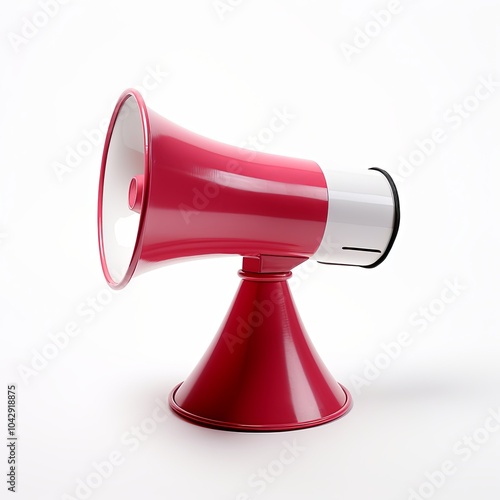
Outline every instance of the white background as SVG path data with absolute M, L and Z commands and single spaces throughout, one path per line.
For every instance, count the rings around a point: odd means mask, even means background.
M 121 455 L 121 464 L 86 496 L 93 499 L 266 499 L 393 500 L 410 498 L 412 488 L 421 498 L 496 499 L 500 497 L 500 433 L 487 415 L 500 409 L 498 184 L 500 116 L 500 87 L 478 90 L 484 101 L 473 97 L 482 79 L 499 81 L 500 7 L 499 0 L 403 0 L 385 27 L 369 24 L 370 42 L 347 58 L 341 44 L 363 43 L 361 32 L 387 1 L 245 0 L 219 13 L 211 0 L 118 2 L 71 0 L 34 32 L 24 28 L 31 38 L 19 39 L 26 19 L 44 23 L 41 7 L 35 0 L 23 0 L 3 6 L 1 19 L 0 250 L 1 436 L 6 434 L 7 383 L 18 384 L 18 499 L 42 500 L 85 497 L 76 491 L 79 480 L 96 479 L 93 463 L 108 460 L 111 453 Z M 266 151 L 311 159 L 334 168 L 355 171 L 377 166 L 392 172 L 399 187 L 402 209 L 401 232 L 386 263 L 373 270 L 327 266 L 298 267 L 293 294 L 313 342 L 336 379 L 351 389 L 355 406 L 344 418 L 316 428 L 286 433 L 250 434 L 219 431 L 193 426 L 171 413 L 153 429 L 150 424 L 159 398 L 164 401 L 173 386 L 188 376 L 214 335 L 238 284 L 239 257 L 209 259 L 170 266 L 132 280 L 127 288 L 111 295 L 102 275 L 97 248 L 96 205 L 102 139 L 85 150 L 85 135 L 109 117 L 120 92 L 130 86 L 139 87 L 150 71 L 157 71 L 155 87 L 144 93 L 148 105 L 173 121 L 205 136 L 238 145 L 267 126 L 275 110 L 285 107 L 296 118 L 265 147 Z M 447 137 L 429 153 L 411 173 L 399 166 L 436 127 Z M 79 333 L 47 363 L 36 358 L 67 325 L 75 322 Z M 384 364 L 382 344 L 393 342 L 404 331 L 413 341 L 378 374 L 372 363 Z M 301 449 L 294 462 L 279 469 L 278 461 L 285 442 L 295 442 Z M 61 175 L 69 148 L 79 147 L 89 154 Z M 7 448 L 0 444 L 1 496 L 10 499 L 5 480 Z M 148 432 L 138 447 L 125 443 L 132 430 L 144 424 Z M 253 475 L 268 469 L 278 472 L 260 488 L 251 485 Z M 460 290 L 445 294 L 454 301 L 444 305 L 439 296 L 451 283 Z M 467 104 L 469 115 L 459 120 L 453 106 Z M 454 465 L 449 475 L 432 474 L 448 461 Z M 441 486 L 425 485 L 427 473 Z

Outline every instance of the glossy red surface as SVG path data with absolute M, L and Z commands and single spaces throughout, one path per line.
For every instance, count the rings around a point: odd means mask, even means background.
M 251 151 L 213 141 L 182 128 L 167 120 L 146 107 L 140 95 L 132 89 L 123 93 L 113 113 L 104 149 L 100 184 L 99 211 L 99 229 L 101 260 L 108 283 L 115 288 L 123 288 L 134 273 L 146 271 L 172 259 L 214 254 L 234 254 L 244 256 L 270 255 L 274 256 L 308 258 L 318 249 L 325 229 L 328 209 L 328 196 L 325 178 L 316 162 Z M 142 202 L 132 199 L 134 210 L 141 210 L 139 228 L 135 249 L 125 276 L 119 283 L 114 282 L 107 269 L 101 228 L 102 197 L 107 155 L 114 124 L 121 108 L 128 99 L 136 99 L 140 111 L 144 137 L 143 141 L 145 149 Z
M 201 361 L 184 383 L 175 388 L 170 397 L 170 402 L 172 409 L 185 418 L 207 426 L 234 430 L 261 431 L 289 430 L 313 426 L 328 422 L 343 415 L 350 409 L 351 401 L 349 393 L 333 379 L 312 345 L 297 312 L 286 281 L 292 273 L 269 274 L 240 272 L 242 281 L 232 304 L 214 340 Z

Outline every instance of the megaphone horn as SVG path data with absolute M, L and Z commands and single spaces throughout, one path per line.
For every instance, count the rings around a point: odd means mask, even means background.
M 148 109 L 138 91 L 130 89 L 122 94 L 113 112 L 104 147 L 99 188 L 98 213 L 99 247 L 104 274 L 110 286 L 117 289 L 124 287 L 133 276 L 175 260 L 214 255 L 239 255 L 243 257 L 240 287 L 219 332 L 202 360 L 187 380 L 171 392 L 171 408 L 185 418 L 213 427 L 244 430 L 280 430 L 307 427 L 333 420 L 348 411 L 351 400 L 347 390 L 333 379 L 312 346 L 296 310 L 287 282 L 294 267 L 310 258 L 326 264 L 373 267 L 381 263 L 390 251 L 399 227 L 399 202 L 396 188 L 389 174 L 377 168 L 361 173 L 337 172 L 321 168 L 316 162 L 246 150 L 207 139 L 176 125 Z

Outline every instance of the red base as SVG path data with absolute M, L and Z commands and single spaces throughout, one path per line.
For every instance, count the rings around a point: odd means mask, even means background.
M 232 430 L 255 431 L 274 431 L 298 429 L 323 424 L 344 415 L 351 408 L 351 398 L 347 390 L 335 381 L 322 362 L 310 341 L 297 312 L 286 280 L 291 276 L 291 272 L 281 273 L 252 273 L 240 271 L 242 282 L 231 307 L 216 337 L 198 365 L 185 382 L 177 386 L 170 395 L 170 407 L 183 417 L 207 426 Z

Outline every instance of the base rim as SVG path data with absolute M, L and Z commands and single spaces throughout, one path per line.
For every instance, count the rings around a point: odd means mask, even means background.
M 264 424 L 262 425 L 240 424 L 232 422 L 226 422 L 213 419 L 194 414 L 185 410 L 176 403 L 175 398 L 176 393 L 183 383 L 182 381 L 172 390 L 169 396 L 169 405 L 173 411 L 185 419 L 206 427 L 224 430 L 250 432 L 271 432 L 288 431 L 314 427 L 330 422 L 343 416 L 351 410 L 352 406 L 352 398 L 349 392 L 343 385 L 339 384 L 346 397 L 344 405 L 337 411 L 323 417 L 303 422 L 295 422 L 287 424 Z

